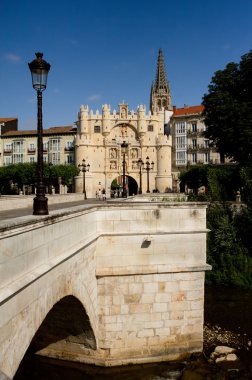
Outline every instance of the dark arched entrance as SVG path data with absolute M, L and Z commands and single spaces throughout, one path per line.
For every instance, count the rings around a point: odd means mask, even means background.
M 138 192 L 138 185 L 136 181 L 133 177 L 129 176 L 125 176 L 127 177 L 128 189 L 128 194 L 129 196 L 136 195 Z
M 75 347 L 80 345 L 82 352 L 83 349 L 92 350 L 97 350 L 96 341 L 87 313 L 79 300 L 73 296 L 66 296 L 53 306 L 53 307 L 49 312 L 36 333 L 24 357 L 14 378 L 14 380 L 32 379 L 47 379 L 45 373 L 40 373 L 42 368 L 46 371 L 47 363 L 44 368 L 42 364 L 40 368 L 41 356 L 35 355 L 38 353 L 43 356 L 43 349 L 56 347 L 56 351 L 65 350 L 68 343 Z M 60 377 L 54 377 L 54 379 L 65 379 L 64 374 Z M 48 357 L 45 362 L 48 363 Z M 72 352 L 70 348 L 68 352 Z M 45 359 L 47 355 L 45 354 Z
M 127 196 L 129 196 L 136 195 L 138 192 L 138 185 L 136 181 L 133 177 L 129 176 L 126 175 L 125 178 L 126 187 L 127 191 Z M 112 181 L 111 186 L 111 196 L 113 197 L 115 192 L 117 193 L 117 197 L 120 193 L 120 197 L 122 195 L 122 191 L 123 177 L 124 176 L 120 175 Z

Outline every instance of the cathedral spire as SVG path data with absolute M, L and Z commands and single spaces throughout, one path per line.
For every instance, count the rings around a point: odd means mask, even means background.
M 168 86 L 168 82 L 167 82 L 163 55 L 162 50 L 160 47 L 158 57 L 158 61 L 157 68 L 155 85 L 156 89 L 163 89 L 167 87 Z
M 170 110 L 172 109 L 171 103 L 170 88 L 168 80 L 167 82 L 163 55 L 162 50 L 160 47 L 158 55 L 158 59 L 156 75 L 156 79 L 153 83 L 151 88 L 150 109 L 152 113 L 156 112 L 161 109 Z

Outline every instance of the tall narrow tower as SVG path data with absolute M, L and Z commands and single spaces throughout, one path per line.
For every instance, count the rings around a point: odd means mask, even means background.
M 163 49 L 159 49 L 157 68 L 156 76 L 156 80 L 152 82 L 150 101 L 150 109 L 152 113 L 157 112 L 163 108 L 166 110 L 172 110 L 171 102 L 170 87 L 169 83 L 166 78 L 166 75 L 163 55 L 162 50 Z

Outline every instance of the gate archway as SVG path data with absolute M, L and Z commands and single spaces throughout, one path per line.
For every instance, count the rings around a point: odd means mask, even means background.
M 125 178 L 127 193 L 128 196 L 136 195 L 138 192 L 138 184 L 136 180 L 133 177 L 126 175 Z M 116 192 L 118 197 L 119 194 L 122 194 L 122 189 L 123 179 L 122 175 L 121 175 L 116 178 L 115 177 L 111 183 L 111 191 L 112 197 L 115 192 Z

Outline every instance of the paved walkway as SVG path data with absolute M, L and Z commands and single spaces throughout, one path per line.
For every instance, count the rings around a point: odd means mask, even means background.
M 104 201 L 95 199 L 88 199 L 86 200 L 76 201 L 59 203 L 50 205 L 49 201 L 48 204 L 49 213 L 50 215 L 50 211 L 63 209 L 86 204 L 104 204 Z M 12 209 L 8 210 L 0 211 L 0 219 L 1 221 L 9 219 L 11 219 L 23 216 L 32 215 L 33 211 L 31 207 L 25 207 L 27 208 Z

